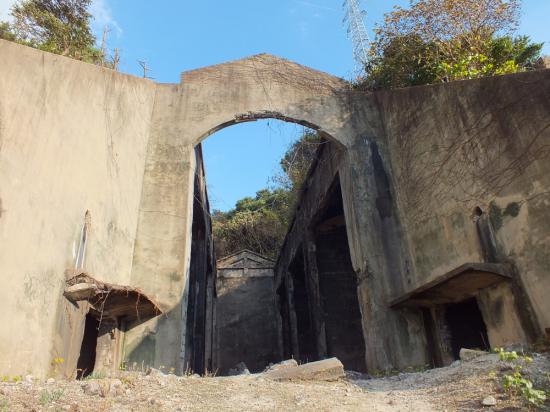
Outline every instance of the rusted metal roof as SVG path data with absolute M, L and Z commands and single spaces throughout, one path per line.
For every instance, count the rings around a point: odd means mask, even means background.
M 81 273 L 67 280 L 64 295 L 68 300 L 74 303 L 81 301 L 88 301 L 91 306 L 90 313 L 99 317 L 111 317 L 115 318 L 122 317 L 130 321 L 137 320 L 145 320 L 163 313 L 159 306 L 155 303 L 153 299 L 144 294 L 140 289 L 127 286 L 116 285 L 103 282 L 97 280 L 87 273 Z

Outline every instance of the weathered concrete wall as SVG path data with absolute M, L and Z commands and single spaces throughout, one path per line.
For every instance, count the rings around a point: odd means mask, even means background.
M 151 320 L 133 328 L 126 336 L 133 350 L 148 354 L 145 362 L 156 366 L 172 364 L 179 373 L 184 371 L 184 331 L 180 325 L 186 324 L 187 308 L 188 273 L 190 265 L 193 198 L 193 180 L 195 172 L 194 146 L 214 132 L 236 123 L 266 118 L 275 118 L 311 126 L 330 136 L 341 145 L 347 144 L 350 133 L 350 103 L 347 83 L 340 79 L 270 55 L 259 55 L 244 59 L 183 73 L 180 85 L 159 85 L 151 123 L 151 138 L 148 146 L 132 276 L 132 282 L 157 300 L 170 313 L 160 318 Z
M 517 269 L 517 284 L 529 297 L 518 304 L 534 321 L 537 330 L 550 326 L 550 308 L 546 292 L 550 287 L 550 216 L 548 212 L 550 180 L 550 70 L 402 90 L 377 94 L 376 98 L 383 116 L 391 161 L 392 178 L 412 257 L 408 291 L 466 262 L 484 261 L 485 257 L 476 230 L 474 209 L 478 207 L 489 216 L 496 238 L 496 261 L 513 263 Z M 535 311 L 529 313 L 529 301 Z
M 132 324 L 124 334 L 125 354 L 142 364 L 173 367 L 180 373 L 184 369 L 193 205 L 193 183 L 196 165 L 195 145 L 213 132 L 235 123 L 273 117 L 315 127 L 344 145 L 347 141 L 350 111 L 345 81 L 266 54 L 186 73 L 180 85 L 162 85 L 1 41 L 2 67 L 0 73 L 1 201 L 0 234 L 8 246 L 2 248 L 2 277 L 7 279 L 3 303 L 14 310 L 3 311 L 5 319 L 25 326 L 9 332 L 4 328 L 5 357 L 0 362 L 2 371 L 16 374 L 32 364 L 36 374 L 45 374 L 54 356 L 70 357 L 64 365 L 74 365 L 82 336 L 84 308 L 73 308 L 61 297 L 65 269 L 73 266 L 86 210 L 91 212 L 91 227 L 85 269 L 100 280 L 137 288 L 157 302 L 165 313 L 162 317 Z M 34 351 L 37 342 L 46 349 L 41 353 Z
M 252 252 L 243 251 L 218 261 L 216 285 L 215 356 L 216 362 L 214 367 L 220 374 L 225 374 L 239 363 L 243 361 L 252 372 L 262 371 L 269 363 L 274 363 L 281 360 L 279 354 L 279 341 L 277 331 L 277 318 L 274 283 L 273 262 Z
M 78 341 L 82 331 L 80 327 L 61 320 L 72 310 L 62 295 L 66 269 L 74 267 L 86 210 L 91 212 L 91 225 L 85 263 L 87 270 L 99 279 L 120 284 L 131 284 L 132 262 L 150 123 L 155 93 L 154 83 L 0 40 L 0 223 L 0 306 L 0 343 L 0 373 L 7 375 L 31 373 L 44 376 L 50 369 L 50 363 L 56 356 L 67 356 L 65 346 L 70 339 Z
M 343 80 L 266 54 L 185 73 L 179 85 L 161 85 L 31 49 L 0 41 L 0 236 L 1 321 L 8 326 L 1 333 L 0 373 L 9 374 L 31 372 L 44 375 L 55 356 L 70 357 L 65 365 L 72 365 L 82 337 L 84 307 L 69 306 L 62 296 L 65 269 L 73 267 L 87 209 L 92 219 L 84 268 L 100 280 L 139 288 L 165 311 L 163 316 L 130 326 L 125 335 L 125 354 L 140 363 L 184 370 L 186 361 L 188 298 L 191 265 L 194 188 L 197 164 L 195 146 L 215 131 L 239 122 L 275 118 L 312 127 L 333 143 L 306 182 L 301 205 L 280 258 L 275 284 L 285 284 L 288 307 L 292 302 L 292 280 L 284 272 L 300 252 L 303 256 L 305 271 L 318 279 L 315 238 L 310 227 L 334 177 L 338 175 L 351 262 L 357 281 L 367 367 L 377 369 L 425 364 L 428 359 L 423 313 L 415 309 L 392 309 L 389 302 L 468 262 L 511 263 L 515 276 L 509 289 L 501 287 L 477 297 L 488 324 L 499 317 L 498 301 L 515 303 L 516 313 L 489 329 L 490 340 L 533 339 L 550 324 L 550 309 L 546 294 L 550 286 L 549 149 L 550 70 L 508 76 L 370 94 L 351 91 Z M 322 316 L 312 317 L 319 358 L 327 352 Z M 476 220 L 480 215 L 489 222 L 488 238 L 481 239 Z M 320 294 L 312 286 L 308 305 L 319 305 Z M 522 331 L 513 336 L 507 332 L 521 322 Z M 290 343 L 297 350 L 296 333 Z

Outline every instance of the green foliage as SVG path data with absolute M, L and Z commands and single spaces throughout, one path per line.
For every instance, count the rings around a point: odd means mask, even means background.
M 482 2 L 475 0 L 415 0 L 408 9 L 397 7 L 385 16 L 384 24 L 376 29 L 376 37 L 370 48 L 371 60 L 365 69 L 366 75 L 357 86 L 366 89 L 381 89 L 405 87 L 519 72 L 533 67 L 541 52 L 543 44 L 532 43 L 527 36 L 513 37 L 512 33 L 517 24 L 519 16 L 519 1 L 490 0 Z
M 96 47 L 96 39 L 91 30 L 90 23 L 92 17 L 89 10 L 92 0 L 19 0 L 10 11 L 14 23 L 0 22 L 0 38 L 16 42 L 45 51 L 104 66 L 115 68 L 116 62 L 108 59 L 100 49 Z
M 291 145 L 284 155 L 280 162 L 284 175 L 276 177 L 276 180 L 284 187 L 290 190 L 299 190 L 306 178 L 309 168 L 322 141 L 318 133 L 311 130 L 306 130 L 300 139 Z
M 544 390 L 534 388 L 533 382 L 527 377 L 523 370 L 523 367 L 533 362 L 532 358 L 526 355 L 522 354 L 521 355 L 514 351 L 506 351 L 502 348 L 498 348 L 494 351 L 499 354 L 499 359 L 504 362 L 508 362 L 513 364 L 514 369 L 513 373 L 506 374 L 503 376 L 502 385 L 504 390 L 512 396 L 520 396 L 529 407 L 538 407 L 544 404 L 547 398 L 547 396 Z
M 16 41 L 16 36 L 11 26 L 8 22 L 0 22 L 0 39 L 2 39 L 10 41 Z
M 64 390 L 60 389 L 58 389 L 50 391 L 46 389 L 44 389 L 40 394 L 39 403 L 43 406 L 45 406 L 53 402 L 60 400 L 64 394 Z
M 278 188 L 272 189 L 264 189 L 257 192 L 255 197 L 246 197 L 238 201 L 235 208 L 227 212 L 216 211 L 212 212 L 213 232 L 217 257 L 223 257 L 243 249 L 248 249 L 274 259 L 278 254 L 292 218 L 295 205 L 302 185 L 319 146 L 322 142 L 316 132 L 306 131 L 301 138 L 288 149 L 280 162 L 283 174 L 273 177 Z
M 254 198 L 247 197 L 238 201 L 235 208 L 225 213 L 218 211 L 213 211 L 213 232 L 216 248 L 216 253 L 219 258 L 244 249 L 249 249 L 268 257 L 275 258 L 285 236 L 289 221 L 291 200 L 289 191 L 282 189 L 269 190 L 264 189 L 258 192 Z

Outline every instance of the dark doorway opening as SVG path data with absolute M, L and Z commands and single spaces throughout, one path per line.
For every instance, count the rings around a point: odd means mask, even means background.
M 338 357 L 346 369 L 358 371 L 366 371 L 365 358 L 365 346 L 362 327 L 362 321 L 357 293 L 357 277 L 352 265 L 348 241 L 340 183 L 337 177 L 315 226 L 317 264 L 319 275 L 319 289 L 326 334 L 327 351 L 328 355 Z
M 287 294 L 286 282 L 283 280 L 277 290 L 278 302 L 278 308 L 281 320 L 282 346 L 283 355 L 284 359 L 290 359 L 292 355 L 290 323 L 290 315 Z
M 297 330 L 299 353 L 299 360 L 304 363 L 310 362 L 318 359 L 310 314 L 310 310 L 304 265 L 304 258 L 301 246 L 289 268 L 293 283 L 293 298 L 297 324 Z
M 200 174 L 195 174 L 193 210 L 191 255 L 189 278 L 189 285 L 186 326 L 186 359 L 185 369 L 202 375 L 205 371 L 205 363 L 207 299 L 207 279 L 212 270 L 209 260 L 207 225 L 205 219 L 205 206 L 202 202 L 200 196 L 201 185 L 199 180 Z
M 82 379 L 90 375 L 94 370 L 99 329 L 99 320 L 89 314 L 86 315 L 84 333 L 80 353 L 77 363 L 77 379 Z
M 461 348 L 489 350 L 489 341 L 485 324 L 475 297 L 461 302 L 447 305 L 445 313 L 445 319 L 451 335 L 451 346 L 453 355 L 455 359 L 459 359 L 459 353 Z

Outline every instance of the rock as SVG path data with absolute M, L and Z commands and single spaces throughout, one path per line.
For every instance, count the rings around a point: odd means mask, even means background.
M 470 361 L 478 357 L 489 354 L 487 352 L 479 350 L 475 350 L 463 348 L 461 348 L 459 354 L 460 360 L 465 361 Z
M 114 379 L 110 382 L 109 391 L 109 395 L 112 396 L 118 396 L 123 394 L 124 392 L 124 388 L 122 382 L 118 379 Z
M 228 372 L 228 376 L 246 375 L 250 375 L 250 372 L 244 362 L 239 362 L 235 367 L 230 369 Z
M 497 402 L 494 396 L 486 396 L 482 401 L 482 405 L 485 406 L 496 406 Z
M 51 378 L 47 379 L 46 383 L 52 385 L 50 384 L 54 384 L 56 382 L 54 378 Z
M 147 369 L 146 374 L 148 376 L 153 376 L 162 377 L 166 375 L 161 371 L 157 369 L 151 367 Z
M 25 382 L 32 383 L 34 379 L 35 378 L 31 375 L 26 375 L 25 378 Z
M 82 387 L 84 394 L 91 396 L 99 395 L 101 391 L 101 386 L 98 382 L 94 380 L 90 380 L 82 385 Z
M 270 365 L 266 370 L 266 372 L 269 371 L 273 371 L 290 368 L 297 367 L 298 365 L 297 361 L 294 359 L 288 359 L 290 360 L 286 360 L 279 363 Z
M 309 363 L 289 368 L 285 368 L 277 370 L 264 372 L 263 375 L 268 378 L 279 381 L 292 380 L 311 380 L 334 381 L 344 377 L 344 371 L 342 363 L 336 358 L 332 358 Z

